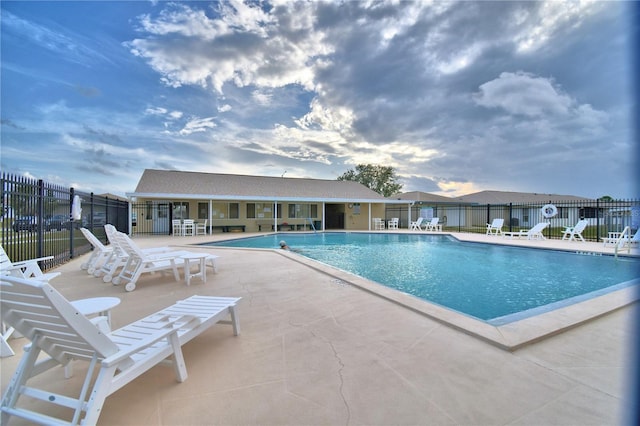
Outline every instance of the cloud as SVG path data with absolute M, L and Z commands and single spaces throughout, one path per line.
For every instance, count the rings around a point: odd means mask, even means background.
M 215 128 L 217 126 L 212 116 L 207 118 L 193 118 L 189 120 L 179 132 L 180 135 L 189 135 L 193 133 L 200 132 L 206 132 L 207 130 Z
M 496 79 L 480 85 L 480 89 L 474 98 L 477 104 L 490 108 L 501 108 L 510 114 L 534 117 L 545 115 L 560 115 L 564 116 L 568 114 L 573 103 L 570 97 L 562 93 L 559 88 L 554 87 L 553 80 L 537 77 L 531 74 L 522 72 L 514 73 L 504 72 Z
M 15 38 L 21 41 L 36 45 L 50 52 L 58 57 L 82 66 L 90 66 L 99 63 L 111 62 L 108 57 L 90 46 L 90 41 L 78 34 L 69 31 L 61 27 L 54 29 L 39 24 L 19 17 L 3 8 L 2 11 L 2 17 L 3 37 L 8 37 Z
M 616 159 L 626 158 L 633 141 L 629 125 L 632 100 L 625 51 L 630 44 L 624 18 L 625 2 L 398 2 L 394 1 L 314 2 L 271 1 L 267 2 L 159 2 L 135 7 L 120 48 L 130 54 L 120 69 L 132 73 L 130 86 L 114 81 L 106 74 L 77 78 L 89 87 L 100 87 L 100 98 L 68 98 L 55 89 L 68 77 L 44 79 L 18 61 L 2 61 L 5 74 L 19 74 L 47 87 L 23 84 L 44 96 L 22 107 L 29 115 L 2 113 L 54 145 L 70 137 L 84 143 L 74 146 L 89 166 L 113 159 L 125 170 L 153 167 L 279 175 L 334 178 L 359 163 L 391 165 L 397 170 L 408 190 L 427 190 L 449 195 L 479 189 L 506 189 L 551 192 L 592 178 L 594 163 L 602 175 L 616 175 Z M 68 54 L 68 45 L 85 45 L 76 28 L 60 31 L 61 26 L 34 26 L 34 34 L 12 17 L 10 35 L 54 40 L 46 46 Z M 631 179 L 601 179 L 588 187 L 620 185 Z M 3 139 L 20 136 L 14 127 L 3 124 Z M 137 155 L 130 151 L 136 146 L 150 146 Z M 66 150 L 59 158 L 75 158 Z M 101 85 L 90 83 L 100 77 Z

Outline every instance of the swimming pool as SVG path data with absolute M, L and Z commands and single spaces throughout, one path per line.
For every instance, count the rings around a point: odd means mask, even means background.
M 587 255 L 561 251 L 524 248 L 479 243 L 463 242 L 446 235 L 381 234 L 355 233 L 316 233 L 310 234 L 275 234 L 207 244 L 219 246 L 253 248 L 277 248 L 279 241 L 285 240 L 292 249 L 309 258 L 360 276 L 400 291 L 495 325 L 504 324 L 640 282 L 640 263 L 639 259 Z

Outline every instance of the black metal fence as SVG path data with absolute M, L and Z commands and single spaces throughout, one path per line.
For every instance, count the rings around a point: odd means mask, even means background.
M 579 201 L 570 201 L 539 203 L 479 204 L 431 203 L 415 204 L 411 209 L 411 220 L 415 221 L 419 217 L 438 217 L 444 230 L 460 232 L 485 233 L 488 224 L 496 218 L 504 219 L 503 231 L 515 231 L 531 228 L 539 222 L 550 222 L 549 226 L 545 229 L 544 234 L 547 238 L 562 238 L 565 227 L 572 227 L 581 219 L 588 219 L 589 225 L 582 234 L 586 240 L 599 241 L 611 232 L 620 232 L 628 225 L 634 232 L 640 225 L 640 200 L 581 200 Z M 400 220 L 399 228 L 408 228 L 409 212 L 407 206 L 394 205 L 386 208 L 386 220 L 397 216 Z
M 83 192 L 35 179 L 3 173 L 0 176 L 2 187 L 2 208 L 0 222 L 0 239 L 2 246 L 12 261 L 18 261 L 53 255 L 53 259 L 41 263 L 42 269 L 50 269 L 92 249 L 91 246 L 79 230 L 80 227 L 88 228 L 102 241 L 107 243 L 104 227 L 106 223 L 114 224 L 119 231 L 128 232 L 129 202 L 122 200 Z M 80 220 L 72 220 L 71 215 L 72 200 L 76 194 L 81 199 L 82 215 Z

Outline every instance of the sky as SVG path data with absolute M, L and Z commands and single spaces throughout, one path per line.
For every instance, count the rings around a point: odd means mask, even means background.
M 145 168 L 333 180 L 362 163 L 394 167 L 403 192 L 420 191 L 453 197 L 485 190 L 549 193 L 590 197 L 639 198 L 634 85 L 633 38 L 632 2 L 616 1 L 460 1 L 331 1 L 170 2 L 150 1 L 61 2 L 1 1 L 1 170 L 87 191 L 123 195 L 134 190 Z

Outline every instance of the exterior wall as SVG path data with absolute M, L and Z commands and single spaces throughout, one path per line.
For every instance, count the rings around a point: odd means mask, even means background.
M 385 204 L 374 204 L 362 203 L 359 205 L 356 203 L 347 203 L 345 211 L 345 223 L 344 230 L 366 230 L 373 229 L 373 224 L 370 225 L 370 220 L 376 217 L 385 219 Z
M 224 226 L 244 226 L 246 232 L 272 232 L 275 214 L 273 202 L 255 201 L 185 200 L 181 199 L 161 200 L 138 198 L 132 207 L 136 233 L 170 233 L 170 219 L 193 219 L 201 223 L 207 219 L 207 226 L 215 232 L 221 232 Z M 323 229 L 323 203 L 291 202 L 279 202 L 277 214 L 278 218 L 277 222 L 282 230 L 312 230 L 309 218 L 318 231 Z M 344 230 L 369 230 L 369 218 L 378 217 L 384 218 L 385 205 L 381 203 L 370 206 L 368 203 L 329 203 L 344 216 Z M 157 221 L 166 222 L 166 226 L 159 225 Z

